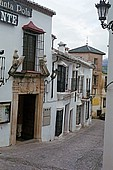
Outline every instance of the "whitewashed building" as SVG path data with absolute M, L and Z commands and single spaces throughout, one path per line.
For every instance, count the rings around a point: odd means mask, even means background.
M 23 0 L 0 0 L 0 35 L 1 39 L 0 44 L 0 116 L 0 147 L 5 146 L 14 145 L 17 141 L 24 140 L 35 139 L 38 141 L 50 141 L 63 134 L 78 129 L 82 126 L 88 125 L 91 121 L 91 99 L 92 75 L 92 71 L 93 67 L 91 63 L 86 62 L 80 58 L 76 58 L 68 54 L 65 50 L 65 44 L 59 43 L 59 50 L 54 50 L 51 52 L 52 43 L 53 39 L 51 38 L 52 18 L 55 12 L 31 1 Z
M 50 81 L 45 81 L 45 96 L 44 100 L 43 117 L 42 138 L 43 141 L 50 141 L 54 139 L 56 137 L 61 136 L 66 133 L 75 131 L 75 130 L 79 129 L 83 126 L 89 125 L 91 122 L 91 115 L 92 107 L 91 102 L 92 80 L 92 72 L 93 68 L 92 64 L 85 61 L 83 59 L 71 56 L 65 50 L 65 44 L 61 42 L 60 41 L 58 50 L 54 49 L 52 50 L 53 56 L 52 69 L 52 73 Z
M 51 39 L 52 25 L 52 16 L 55 15 L 55 12 L 31 1 L 23 0 L 1 0 L 0 3 L 0 49 L 5 51 L 3 55 L 1 50 L 0 63 L 0 125 L 0 147 L 5 146 L 12 144 L 16 144 L 16 140 L 36 139 L 41 142 L 42 138 L 42 109 L 43 105 L 44 85 L 44 79 L 50 75 L 52 71 Z

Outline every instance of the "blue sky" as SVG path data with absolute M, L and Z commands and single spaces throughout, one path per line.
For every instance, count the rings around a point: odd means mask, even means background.
M 52 33 L 58 38 L 55 42 L 55 46 L 57 49 L 57 44 L 61 41 L 67 44 L 67 45 L 70 49 L 78 47 L 86 44 L 87 36 L 88 38 L 88 42 L 89 46 L 91 46 L 100 50 L 106 53 L 107 53 L 108 37 L 108 31 L 101 28 L 100 21 L 98 20 L 97 11 L 95 7 L 95 4 L 99 2 L 99 0 L 53 0 L 33 0 L 37 3 L 52 10 L 56 12 L 56 14 L 57 15 L 53 16 Z

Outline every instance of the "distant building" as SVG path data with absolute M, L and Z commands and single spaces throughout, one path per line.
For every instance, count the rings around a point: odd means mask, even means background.
M 94 64 L 95 68 L 93 71 L 93 75 L 92 92 L 91 91 L 92 98 L 92 115 L 93 117 L 97 117 L 101 114 L 102 110 L 102 87 L 103 89 L 102 84 L 102 59 L 104 54 L 105 56 L 105 53 L 92 47 L 87 44 L 84 46 L 83 46 L 69 50 L 69 54 L 83 58 L 86 61 L 88 61 Z

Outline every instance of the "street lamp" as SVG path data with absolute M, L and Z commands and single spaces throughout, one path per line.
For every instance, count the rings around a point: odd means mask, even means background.
M 112 72 L 113 64 L 113 56 L 112 58 L 113 50 L 113 20 L 110 20 L 110 23 L 109 21 L 107 25 L 105 22 L 108 12 L 109 9 L 112 5 L 113 7 L 113 0 L 108 0 L 112 3 L 110 5 L 108 1 L 107 3 L 106 0 L 100 0 L 100 3 L 95 5 L 98 11 L 99 19 L 101 22 L 102 27 L 103 29 L 107 28 L 107 29 L 112 31 L 112 35 L 110 32 L 109 35 L 109 40 L 108 57 L 108 79 L 108 83 L 106 87 L 107 91 L 106 96 L 106 104 L 107 102 L 106 109 L 105 123 L 104 140 L 104 144 L 103 161 L 103 169 L 101 170 L 113 170 L 113 111 L 113 101 L 112 103 L 113 95 L 113 70 Z M 112 18 L 113 12 L 113 8 L 110 14 L 108 19 Z
M 104 1 L 100 0 L 100 3 L 96 4 L 95 5 L 96 9 L 97 8 L 99 19 L 101 21 L 101 25 L 103 29 L 104 29 L 108 28 L 106 29 L 111 30 L 113 31 L 113 21 L 111 21 L 107 24 L 108 23 L 105 23 L 106 18 L 108 14 L 108 11 L 111 6 L 108 1 L 107 3 L 106 0 L 102 0 Z

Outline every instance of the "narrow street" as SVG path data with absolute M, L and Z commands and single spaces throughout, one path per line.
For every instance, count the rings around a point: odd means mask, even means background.
M 34 140 L 25 142 L 18 143 L 16 146 L 12 146 L 4 148 L 0 148 L 0 170 L 101 170 L 102 165 L 103 145 L 104 121 L 100 120 L 93 120 L 92 124 L 88 127 L 83 128 L 79 131 L 72 133 L 66 135 L 57 139 L 51 142 L 38 143 Z

